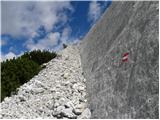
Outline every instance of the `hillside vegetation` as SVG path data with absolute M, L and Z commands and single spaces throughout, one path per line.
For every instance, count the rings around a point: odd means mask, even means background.
M 1 65 L 1 101 L 7 96 L 11 96 L 11 95 L 16 93 L 16 89 L 28 81 L 34 76 L 42 69 L 41 65 L 49 61 L 57 56 L 57 54 L 53 52 L 37 50 L 35 50 L 33 51 L 24 53 L 21 57 L 15 58 L 8 60 L 2 62 Z

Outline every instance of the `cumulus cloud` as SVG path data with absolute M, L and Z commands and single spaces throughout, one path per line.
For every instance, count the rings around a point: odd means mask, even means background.
M 72 6 L 69 1 L 62 2 L 50 1 L 46 2 L 26 1 L 21 2 L 19 1 L 15 2 L 9 1 L 2 1 L 2 34 L 9 34 L 16 37 L 23 36 L 27 37 L 29 39 L 22 44 L 29 50 L 40 49 L 52 49 L 58 42 L 58 40 L 64 42 L 65 44 L 72 30 L 71 29 L 67 24 L 68 20 L 69 22 L 68 12 L 73 14 L 74 10 Z M 39 33 L 37 32 L 41 26 L 43 26 L 46 33 L 45 38 L 41 39 L 37 39 L 39 40 L 37 41 L 34 40 L 35 37 L 39 36 Z M 52 32 L 55 27 L 64 27 L 64 30 L 56 32 L 57 31 Z
M 55 32 L 53 33 L 49 33 L 45 38 L 40 40 L 36 43 L 35 42 L 33 39 L 31 39 L 25 43 L 27 48 L 30 50 L 38 49 L 42 49 L 40 50 L 45 49 L 50 49 L 54 47 L 57 43 L 60 38 L 60 33 L 59 32 Z
M 100 3 L 99 3 L 96 1 L 92 1 L 89 5 L 88 19 L 89 21 L 94 22 L 100 17 L 102 10 Z
M 65 43 L 66 44 L 68 39 L 69 39 L 70 36 L 72 31 L 71 27 L 67 26 L 69 27 L 65 27 L 63 30 L 61 38 L 62 43 Z
M 4 55 L 5 54 L 1 54 L 1 58 L 0 61 L 3 61 L 7 59 L 12 59 L 14 56 L 16 59 L 17 55 L 15 53 L 11 52 L 8 53 Z
M 32 37 L 36 34 L 35 32 L 39 27 L 43 25 L 47 31 L 50 31 L 56 23 L 61 22 L 65 23 L 67 20 L 68 19 L 66 14 L 63 11 L 66 9 L 70 11 L 71 12 L 73 12 L 73 9 L 70 3 L 71 2 L 55 2 L 51 1 L 45 2 L 23 1 L 24 2 L 16 1 L 18 2 L 6 1 L 2 1 L 2 34 L 6 34 L 5 33 L 9 34 L 13 36 L 23 36 L 21 35 L 28 36 L 32 36 Z
M 40 40 L 37 43 L 33 40 L 35 39 L 31 39 L 29 40 L 24 44 L 27 48 L 27 49 L 31 50 L 38 49 L 46 49 L 53 50 L 53 47 L 55 51 L 56 50 L 63 48 L 62 45 L 63 43 L 68 44 L 69 44 L 70 40 L 71 42 L 72 40 L 73 39 L 71 35 L 72 31 L 71 27 L 69 25 L 65 27 L 62 30 L 62 32 L 52 32 L 48 33 L 46 37 L 45 38 Z M 58 41 L 60 42 L 58 45 Z

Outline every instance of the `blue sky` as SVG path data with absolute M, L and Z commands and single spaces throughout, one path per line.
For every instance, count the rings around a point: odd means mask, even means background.
M 110 5 L 112 1 L 79 1 L 51 2 L 36 2 L 32 1 L 22 2 L 13 2 L 5 1 L 1 3 L 2 7 L 2 11 L 1 15 L 2 19 L 1 23 L 2 27 L 1 38 L 1 60 L 9 59 L 15 57 L 22 55 L 26 51 L 30 51 L 36 49 L 47 49 L 55 51 L 62 49 L 62 43 L 69 44 L 82 40 L 92 26 L 100 17 L 103 13 Z

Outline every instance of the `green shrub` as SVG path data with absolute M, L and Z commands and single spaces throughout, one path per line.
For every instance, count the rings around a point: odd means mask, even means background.
M 52 59 L 56 57 L 58 55 L 56 53 L 47 51 L 46 50 L 40 51 L 42 50 L 35 50 L 31 52 L 27 52 L 21 57 L 26 58 L 30 60 L 32 60 L 40 65 L 47 62 Z
M 41 64 L 45 63 L 52 59 L 56 57 L 56 53 L 52 53 L 48 51 L 44 51 L 36 50 L 37 51 L 27 52 L 23 55 L 22 56 L 17 58 L 17 59 L 14 58 L 10 60 L 3 61 L 1 64 L 1 102 L 6 96 L 10 96 L 12 92 L 16 92 L 16 89 L 28 81 L 34 76 L 39 73 L 39 72 L 42 68 L 41 69 Z

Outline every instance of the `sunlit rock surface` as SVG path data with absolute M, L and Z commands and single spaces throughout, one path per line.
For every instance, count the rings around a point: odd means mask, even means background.
M 72 118 L 76 119 L 77 118 L 90 118 L 91 115 L 89 109 L 87 108 L 86 89 L 85 81 L 86 81 L 82 74 L 82 70 L 81 66 L 80 57 L 79 51 L 76 45 L 72 45 L 63 50 L 58 53 L 58 57 L 45 64 L 47 66 L 42 71 L 28 82 L 21 86 L 18 91 L 18 94 L 10 97 L 6 97 L 2 103 L 0 105 L 1 105 L 0 118 L 8 118 L 12 119 L 17 118 L 23 118 L 28 119 L 28 118 L 32 119 L 37 118 L 52 118 L 54 119 L 59 118 L 63 119 Z
M 64 119 L 73 118 L 120 118 L 158 118 L 159 116 L 158 104 L 159 98 L 159 70 L 158 72 L 159 65 L 158 60 L 159 54 L 158 27 L 159 29 L 158 20 L 159 5 L 157 1 L 151 2 L 124 2 L 113 2 L 98 22 L 94 25 L 80 45 L 80 55 L 79 52 L 78 45 L 70 46 L 58 53 L 58 57 L 45 64 L 47 66 L 36 76 L 19 88 L 18 94 L 10 97 L 6 97 L 2 103 L 0 103 L 1 109 L 0 114 L 0 118 L 54 118 L 52 119 L 60 118 Z M 128 58 L 125 62 L 122 61 L 124 53 L 129 53 Z M 81 54 L 81 60 L 79 59 Z
M 159 5 L 158 1 L 148 2 L 149 1 L 143 2 L 118 2 L 114 1 L 98 22 L 94 25 L 85 38 L 81 44 L 81 57 L 84 74 L 87 80 L 87 86 L 89 109 L 91 110 L 92 118 L 159 118 L 158 112 L 159 113 L 158 107 L 159 95 L 159 70 L 158 72 L 159 65 L 158 61 L 159 55 L 159 48 L 158 33 L 159 23 L 158 25 L 159 17 Z M 123 54 L 129 52 L 128 61 L 122 63 Z

